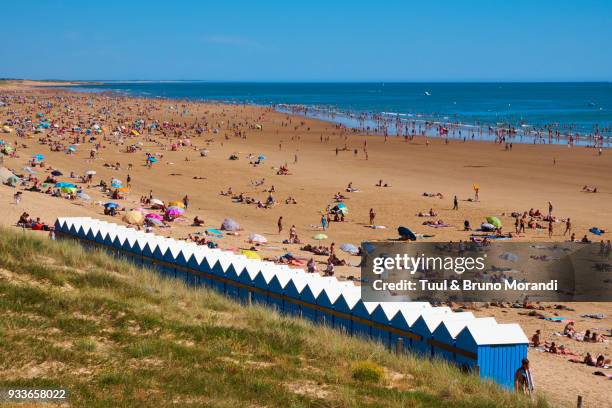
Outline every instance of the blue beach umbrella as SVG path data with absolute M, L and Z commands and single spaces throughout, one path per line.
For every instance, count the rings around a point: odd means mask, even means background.
M 401 237 L 405 239 L 410 239 L 408 240 L 416 241 L 417 238 L 415 234 L 409 229 L 405 227 L 401 226 L 399 227 L 398 228 L 398 232 L 400 236 Z
M 117 208 L 120 206 L 116 203 L 112 202 L 108 202 L 104 204 L 105 207 L 110 209 L 111 208 Z
M 40 154 L 37 154 L 33 156 L 34 159 L 38 161 L 40 161 L 44 160 L 44 155 Z
M 63 187 L 72 188 L 76 188 L 76 185 L 72 184 L 73 183 L 63 182 L 59 182 L 55 184 L 55 187 L 60 188 L 65 188 Z
M 158 162 L 156 161 L 158 160 L 154 157 L 148 157 L 147 160 L 148 161 L 152 163 Z

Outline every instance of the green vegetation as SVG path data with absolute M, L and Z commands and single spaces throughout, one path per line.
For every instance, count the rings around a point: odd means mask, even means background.
M 167 406 L 264 407 L 384 407 L 547 407 L 545 400 L 529 401 L 440 362 L 430 362 L 393 354 L 376 344 L 344 336 L 331 329 L 314 326 L 305 321 L 283 317 L 263 307 L 244 307 L 209 290 L 189 288 L 178 281 L 161 279 L 155 273 L 109 257 L 102 252 L 86 251 L 72 242 L 55 242 L 25 233 L 0 228 L 0 387 L 61 387 L 69 389 L 71 405 L 93 407 Z

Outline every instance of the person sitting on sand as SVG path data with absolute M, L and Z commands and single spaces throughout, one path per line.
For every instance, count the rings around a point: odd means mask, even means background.
M 591 335 L 591 337 L 589 341 L 595 343 L 600 342 L 604 342 L 604 340 L 602 336 L 597 334 L 596 332 L 592 332 Z
M 587 352 L 585 357 L 583 361 L 586 365 L 590 366 L 594 366 L 596 365 L 596 361 L 595 360 L 589 352 Z
M 334 264 L 330 261 L 328 259 L 328 262 L 324 271 L 324 276 L 333 276 L 334 274 Z
M 533 346 L 533 347 L 537 347 L 541 345 L 541 340 L 540 336 L 541 334 L 541 330 L 539 329 L 537 329 L 535 333 L 532 337 L 531 342 Z
M 604 355 L 599 355 L 596 362 L 595 363 L 595 367 L 599 367 L 602 368 L 610 364 L 611 362 L 611 360 L 610 359 L 606 359 Z
M 311 257 L 307 263 L 307 272 L 310 273 L 314 273 L 317 271 L 316 266 L 316 264 L 313 258 Z
M 576 332 L 575 333 L 574 323 L 571 319 L 566 325 L 563 332 L 564 335 L 571 338 L 572 337 L 574 336 Z
M 464 220 L 464 231 L 471 231 L 471 228 L 469 220 Z
M 200 227 L 200 226 L 204 225 L 204 221 L 199 219 L 198 215 L 197 217 L 196 215 L 193 220 L 193 226 Z

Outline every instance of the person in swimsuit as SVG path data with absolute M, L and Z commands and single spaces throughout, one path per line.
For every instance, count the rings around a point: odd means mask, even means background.
M 529 367 L 529 360 L 526 358 L 522 360 L 522 365 L 517 370 L 515 374 L 515 391 L 520 392 L 524 394 L 531 394 L 534 390 L 534 386 L 531 374 Z

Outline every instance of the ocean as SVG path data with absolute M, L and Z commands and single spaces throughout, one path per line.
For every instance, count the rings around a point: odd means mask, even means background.
M 600 135 L 599 144 L 609 147 L 612 136 L 612 83 L 396 83 L 288 83 L 177 81 L 114 81 L 80 86 L 79 91 L 107 91 L 133 96 L 211 101 L 226 103 L 243 103 L 263 105 L 275 105 L 278 110 L 297 113 L 341 123 L 351 127 L 359 127 L 380 133 L 396 134 L 408 131 L 407 123 L 417 130 L 417 122 L 434 122 L 444 124 L 462 124 L 451 128 L 450 137 L 487 137 L 474 129 L 509 128 L 528 138 L 517 142 L 567 143 L 564 135 L 579 135 L 578 144 L 594 143 L 588 136 Z M 562 138 L 555 137 L 557 130 Z M 433 128 L 429 127 L 426 131 L 431 133 Z

